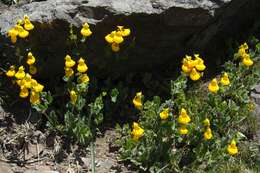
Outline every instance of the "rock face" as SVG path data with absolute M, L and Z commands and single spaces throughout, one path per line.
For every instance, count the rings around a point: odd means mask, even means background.
M 256 0 L 48 0 L 46 1 L 34 2 L 27 4 L 13 6 L 7 9 L 0 11 L 0 23 L 1 33 L 5 34 L 8 29 L 15 24 L 17 20 L 27 14 L 36 27 L 26 42 L 24 50 L 20 50 L 20 55 L 25 56 L 25 50 L 32 50 L 35 55 L 42 61 L 41 68 L 47 70 L 42 70 L 43 76 L 48 76 L 50 73 L 54 75 L 63 72 L 63 59 L 67 53 L 77 57 L 81 56 L 86 57 L 88 63 L 91 69 L 100 76 L 125 74 L 131 71 L 149 71 L 164 70 L 170 67 L 179 67 L 180 61 L 185 54 L 201 53 L 206 58 L 206 64 L 212 67 L 223 62 L 222 58 L 225 53 L 222 48 L 226 48 L 226 43 L 230 40 L 242 41 L 256 25 L 259 18 L 260 3 Z M 131 37 L 124 44 L 121 51 L 118 55 L 111 53 L 110 49 L 106 47 L 104 36 L 116 28 L 117 25 L 123 25 L 132 29 Z M 69 31 L 69 25 L 72 24 L 77 27 L 75 31 L 78 34 L 82 23 L 88 22 L 93 33 L 86 43 L 77 45 L 78 53 L 75 53 L 75 46 L 68 44 L 67 40 Z M 10 57 L 10 53 L 4 53 L 1 58 Z M 0 41 L 0 44 L 4 43 L 9 44 L 7 39 L 2 37 L 6 41 Z M 3 47 L 1 51 L 7 51 Z

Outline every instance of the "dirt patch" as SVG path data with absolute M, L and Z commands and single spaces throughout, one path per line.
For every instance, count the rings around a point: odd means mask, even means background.
M 62 139 L 57 135 L 47 132 L 49 131 L 43 132 L 36 129 L 36 125 L 25 121 L 23 124 L 17 124 L 11 115 L 5 112 L 0 110 L 0 143 L 1 147 L 0 156 L 0 167 L 6 170 L 8 169 L 14 173 L 22 173 L 29 170 L 51 171 L 57 171 L 60 173 L 83 173 L 91 171 L 91 162 L 90 149 L 78 146 L 79 145 L 70 145 L 66 143 L 66 140 Z M 95 143 L 96 159 L 96 173 L 114 173 L 119 172 L 125 173 L 136 172 L 129 169 L 124 165 L 118 161 L 118 154 L 114 148 L 113 148 L 117 135 L 114 129 L 107 129 L 103 136 L 98 137 Z

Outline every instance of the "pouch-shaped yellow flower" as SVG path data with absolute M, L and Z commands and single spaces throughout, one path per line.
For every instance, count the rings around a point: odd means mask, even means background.
M 203 124 L 204 126 L 209 127 L 210 125 L 210 121 L 207 117 L 203 122 Z
M 6 73 L 6 76 L 11 77 L 13 77 L 15 75 L 16 71 L 15 72 L 15 67 L 13 64 L 12 67 L 11 65 Z
M 36 92 L 42 92 L 44 88 L 44 86 L 40 84 L 34 79 L 31 80 L 32 89 Z
M 253 60 L 251 60 L 250 56 L 246 56 L 248 57 L 244 57 L 242 61 L 243 64 L 248 67 L 253 65 L 254 61 L 253 63 Z
M 213 137 L 212 132 L 210 128 L 211 127 L 207 127 L 205 132 L 204 133 L 204 138 L 205 140 L 209 140 Z
M 22 26 L 17 26 L 18 30 L 18 36 L 21 38 L 25 38 L 29 36 L 29 32 L 25 30 Z
M 114 36 L 113 39 L 114 42 L 118 44 L 122 43 L 124 40 L 124 39 L 120 32 L 117 31 Z
M 75 105 L 75 104 L 77 100 L 77 93 L 73 90 L 71 90 L 70 93 L 70 99 L 72 104 Z
M 182 108 L 178 118 L 178 122 L 181 124 L 185 125 L 189 123 L 191 120 L 189 116 L 184 108 Z
M 215 93 L 219 90 L 219 88 L 218 83 L 216 78 L 213 78 L 215 79 L 211 79 L 213 80 L 209 83 L 208 88 L 210 92 Z
M 83 74 L 79 76 L 79 83 L 85 83 L 89 82 L 89 76 L 87 74 Z
M 73 69 L 68 67 L 66 67 L 64 68 L 65 72 L 65 76 L 67 77 L 71 77 L 74 73 Z
M 142 107 L 142 99 L 141 101 L 142 97 L 142 92 L 138 92 L 137 94 L 136 92 L 136 95 L 133 100 L 133 102 L 134 106 L 138 109 L 141 109 Z
M 34 29 L 34 26 L 29 19 L 29 18 L 26 14 L 24 17 L 24 30 L 25 28 L 28 32 L 29 31 Z
M 162 120 L 166 120 L 169 116 L 169 110 L 171 109 L 167 108 L 164 108 L 162 112 L 160 112 L 160 117 Z
M 30 103 L 34 105 L 37 104 L 41 103 L 40 102 L 40 94 L 38 92 L 32 91 L 31 90 L 30 97 Z
M 124 28 L 124 26 L 117 26 L 118 29 L 123 37 L 129 36 L 131 32 L 132 31 L 128 28 Z
M 82 58 L 81 57 L 78 61 L 78 65 L 77 68 L 78 72 L 83 73 L 87 71 L 88 69 L 87 65 L 85 64 L 85 60 Z
M 72 60 L 71 56 L 67 55 L 65 57 L 65 67 L 71 68 L 77 63 L 73 60 Z
M 89 26 L 88 23 L 84 23 L 82 26 L 81 33 L 83 36 L 87 37 L 91 35 L 92 33 L 90 29 L 89 30 Z
M 185 135 L 188 134 L 188 130 L 185 125 L 182 125 L 182 126 L 178 128 L 178 130 L 181 135 Z
M 115 43 L 112 43 L 111 46 L 112 51 L 117 52 L 120 50 L 119 44 Z
M 15 28 L 11 28 L 10 31 L 9 29 L 7 33 L 8 37 L 11 37 L 11 41 L 12 43 L 16 43 L 18 34 L 19 34 L 18 29 L 17 27 L 13 27 Z
M 111 33 L 105 36 L 105 40 L 109 43 L 112 44 L 114 41 L 114 39 L 113 39 L 116 32 L 117 31 L 112 31 Z
M 25 77 L 22 79 L 23 85 L 24 86 L 29 89 L 32 87 L 31 83 L 32 79 L 30 74 L 26 73 Z
M 22 66 L 21 65 L 15 75 L 16 78 L 19 79 L 23 79 L 25 76 L 24 67 Z
M 226 86 L 230 84 L 230 82 L 228 74 L 225 72 L 221 78 L 220 80 L 221 84 Z
M 189 76 L 190 76 L 190 78 L 194 81 L 195 81 L 199 80 L 201 76 L 199 72 L 194 68 L 193 68 Z
M 234 155 L 238 153 L 238 149 L 236 145 L 236 141 L 233 139 L 229 145 L 228 144 L 227 150 L 230 155 Z
M 25 62 L 29 65 L 33 65 L 34 64 L 36 60 L 32 53 L 30 51 L 27 56 L 27 61 Z
M 142 137 L 144 133 L 144 129 L 141 128 L 138 123 L 134 122 L 132 126 L 133 129 L 131 133 L 133 137 L 133 139 L 137 141 L 138 140 L 140 140 L 138 139 Z
M 28 97 L 29 93 L 29 91 L 25 86 L 21 86 L 21 89 L 19 95 L 21 98 L 25 98 Z

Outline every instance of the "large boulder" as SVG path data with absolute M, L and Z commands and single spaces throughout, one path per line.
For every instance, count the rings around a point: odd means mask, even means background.
M 2 46 L 2 51 L 16 51 L 16 55 L 19 54 L 24 56 L 28 50 L 32 50 L 41 63 L 42 73 L 43 76 L 56 75 L 63 72 L 63 59 L 67 53 L 77 57 L 82 56 L 86 58 L 91 70 L 95 71 L 96 75 L 104 76 L 111 75 L 122 75 L 134 71 L 157 71 L 179 66 L 182 57 L 186 54 L 201 53 L 206 60 L 206 64 L 213 67 L 222 63 L 227 52 L 223 51 L 227 46 L 228 42 L 234 40 L 243 41 L 250 33 L 253 28 L 258 26 L 256 21 L 259 20 L 260 3 L 256 0 L 48 0 L 21 5 L 15 5 L 0 11 L 0 23 L 1 33 L 4 35 L 10 27 L 14 25 L 18 19 L 22 18 L 25 14 L 29 16 L 31 20 L 35 25 L 35 29 L 31 34 L 21 50 L 20 49 L 18 54 L 15 48 L 6 50 L 6 46 Z M 131 37 L 127 40 L 119 54 L 115 54 L 110 51 L 103 37 L 117 27 L 117 25 L 123 25 L 132 29 Z M 68 44 L 69 25 L 73 24 L 76 28 L 75 32 L 78 33 L 83 22 L 89 22 L 93 34 L 85 43 L 76 45 L 78 52 L 75 51 L 75 45 Z M 0 40 L 0 44 L 12 45 L 7 39 L 3 37 L 4 41 Z M 4 53 L 1 58 L 10 57 L 10 53 Z

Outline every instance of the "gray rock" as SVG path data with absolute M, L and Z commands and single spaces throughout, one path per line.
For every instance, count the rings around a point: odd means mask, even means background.
M 259 94 L 252 92 L 251 94 L 251 98 L 254 100 L 257 105 L 260 105 L 260 94 Z
M 57 171 L 47 171 L 33 170 L 27 170 L 23 173 L 60 173 Z
M 0 163 L 0 173 L 13 173 L 12 169 L 6 164 L 5 164 L 1 162 Z
M 13 6 L 4 10 L 0 14 L 0 23 L 1 33 L 5 34 L 9 28 L 13 26 L 17 20 L 27 14 L 35 25 L 35 29 L 29 37 L 29 40 L 21 50 L 20 55 L 26 56 L 26 48 L 30 48 L 39 60 L 42 61 L 39 70 L 42 77 L 54 76 L 63 73 L 64 58 L 66 54 L 72 54 L 71 46 L 67 41 L 69 31 L 68 27 L 70 23 L 78 27 L 75 32 L 79 33 L 80 26 L 84 22 L 90 23 L 93 34 L 83 45 L 78 46 L 79 55 L 76 57 L 82 56 L 86 58 L 91 71 L 95 71 L 95 76 L 116 76 L 138 71 L 151 71 L 163 69 L 167 67 L 177 67 L 182 58 L 185 54 L 201 53 L 209 69 L 217 64 L 224 63 L 221 57 L 225 55 L 224 49 L 226 40 L 236 40 L 240 41 L 243 35 L 246 35 L 259 18 L 260 3 L 256 0 L 46 0 L 48 1 L 35 2 L 21 5 Z M 104 40 L 104 36 L 114 30 L 117 25 L 124 25 L 131 28 L 132 32 L 131 36 L 123 45 L 120 55 L 121 61 L 112 53 L 105 48 L 107 44 Z M 0 52 L 9 51 L 2 55 L 2 57 L 12 61 L 10 54 L 16 51 L 14 49 L 8 49 L 3 46 L 1 51 L 1 42 L 9 44 L 9 42 L 6 38 L 2 37 L 4 41 L 0 41 Z M 123 51 L 127 49 L 127 53 Z
M 260 94 L 260 84 L 256 86 L 254 90 L 255 92 L 256 93 Z

